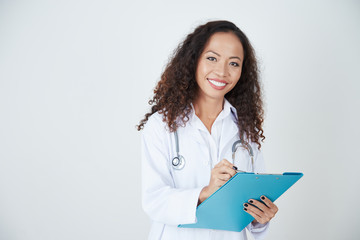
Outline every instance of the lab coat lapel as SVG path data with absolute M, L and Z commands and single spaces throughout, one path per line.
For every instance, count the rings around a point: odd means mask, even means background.
M 231 140 L 239 134 L 239 132 L 238 128 L 236 124 L 233 120 L 232 118 L 225 118 L 223 124 L 222 129 L 220 142 L 220 146 L 219 150 L 220 152 L 220 156 L 224 156 L 224 151 L 225 151 L 229 150 L 226 148 L 231 148 Z
M 191 137 L 188 139 L 191 139 L 195 141 L 200 144 L 203 144 L 203 140 L 201 135 L 198 129 L 195 127 L 191 125 L 191 127 L 189 128 L 187 128 L 187 132 L 186 134 Z
M 188 123 L 190 127 L 187 128 L 187 135 L 192 137 L 190 138 L 200 144 L 203 144 L 204 142 L 204 141 L 199 130 L 203 128 L 204 127 L 202 123 L 198 122 L 201 121 L 195 115 L 195 111 L 193 106 L 191 103 L 192 110 L 191 114 L 190 114 Z

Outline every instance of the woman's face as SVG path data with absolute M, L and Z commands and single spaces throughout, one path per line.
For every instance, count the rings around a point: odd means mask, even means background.
M 196 81 L 199 87 L 198 97 L 212 98 L 214 99 L 223 100 L 224 96 L 236 85 L 241 75 L 242 66 L 244 54 L 242 45 L 237 36 L 229 32 L 217 32 L 212 35 L 205 46 L 204 50 L 200 56 L 199 59 L 196 71 Z

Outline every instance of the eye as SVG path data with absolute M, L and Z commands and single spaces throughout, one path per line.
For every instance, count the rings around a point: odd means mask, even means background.
M 230 64 L 235 67 L 238 67 L 239 65 L 239 64 L 235 62 L 231 62 Z
M 214 57 L 208 57 L 207 59 L 211 61 L 216 61 L 216 58 Z

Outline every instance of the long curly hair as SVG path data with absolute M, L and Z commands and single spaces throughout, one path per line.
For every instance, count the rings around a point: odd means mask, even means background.
M 199 87 L 197 84 L 195 77 L 197 65 L 199 58 L 202 53 L 207 42 L 214 33 L 219 32 L 230 32 L 235 34 L 239 39 L 242 44 L 244 51 L 244 58 L 241 75 L 239 80 L 235 87 L 224 96 L 236 108 L 238 117 L 237 123 L 239 130 L 239 136 L 244 136 L 244 139 L 250 140 L 258 145 L 259 150 L 261 147 L 261 143 L 265 138 L 262 127 L 264 116 L 262 97 L 259 79 L 259 71 L 254 50 L 245 34 L 234 24 L 228 21 L 212 21 L 199 26 L 182 41 L 174 51 L 161 76 L 161 78 L 154 90 L 154 96 L 148 103 L 152 106 L 150 112 L 145 114 L 139 125 L 136 125 L 138 132 L 142 129 L 151 115 L 158 111 L 163 115 L 163 121 L 167 123 L 168 127 L 172 133 L 180 126 L 184 126 L 189 119 L 188 115 L 192 112 L 191 104 L 196 97 Z M 178 117 L 181 121 L 177 121 Z

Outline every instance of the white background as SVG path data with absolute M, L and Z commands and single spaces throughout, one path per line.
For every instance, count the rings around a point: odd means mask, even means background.
M 147 103 L 170 55 L 180 41 L 197 26 L 211 20 L 229 19 L 246 33 L 255 48 L 261 68 L 266 112 L 264 153 L 268 172 L 301 171 L 305 176 L 277 201 L 280 211 L 272 221 L 268 239 L 360 239 L 359 178 L 360 67 L 360 1 L 189 1 L 48 1 L 12 1 L 1 0 L 0 5 L 0 239 L 5 240 L 146 239 L 150 227 L 149 220 L 141 209 L 140 180 L 140 133 L 134 128 L 149 109 Z

